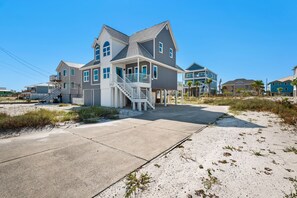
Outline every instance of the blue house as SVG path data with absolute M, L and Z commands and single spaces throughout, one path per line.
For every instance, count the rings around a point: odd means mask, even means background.
M 278 90 L 278 88 L 282 88 L 282 90 L 280 94 L 286 96 L 293 96 L 293 86 L 291 84 L 293 77 L 291 76 L 277 80 L 273 81 L 268 84 L 269 85 L 269 89 L 272 95 L 272 96 L 279 95 Z
M 217 90 L 217 74 L 212 71 L 211 70 L 196 63 L 194 63 L 188 67 L 185 71 L 184 76 L 184 83 L 186 91 L 187 91 L 187 85 L 188 81 L 192 81 L 192 91 L 191 95 L 195 94 L 193 95 L 197 96 L 200 95 L 204 93 L 208 93 L 208 89 L 210 93 L 215 94 Z M 196 93 L 195 84 L 198 81 L 200 84 L 198 92 L 200 93 Z M 206 80 L 208 79 L 212 79 L 212 83 L 211 83 L 209 88 L 207 84 L 206 85 Z

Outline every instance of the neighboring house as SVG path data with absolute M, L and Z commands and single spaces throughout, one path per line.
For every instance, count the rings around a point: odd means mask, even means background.
M 294 72 L 293 78 L 296 79 L 297 77 L 297 66 L 295 66 L 293 70 Z M 296 86 L 294 87 L 293 88 L 294 92 L 293 90 L 294 94 L 295 98 L 297 95 L 297 93 Z
M 92 46 L 94 50 L 94 58 L 88 63 L 81 68 L 82 72 L 82 85 L 84 101 L 84 105 L 99 105 L 111 107 L 122 107 L 131 105 L 133 109 L 145 110 L 149 107 L 154 108 L 156 102 L 162 101 L 166 101 L 167 94 L 168 90 L 177 90 L 177 74 L 184 71 L 176 65 L 176 58 L 177 46 L 169 21 L 165 21 L 152 27 L 139 31 L 129 36 L 106 25 L 103 26 L 99 35 L 94 41 Z
M 47 97 L 49 93 L 50 93 L 53 88 L 54 90 L 54 85 L 50 83 L 38 83 L 40 84 L 36 84 L 24 87 L 27 89 L 23 91 L 22 91 L 21 95 L 27 99 L 36 100 L 42 100 L 46 97 Z
M 0 87 L 0 97 L 12 96 L 15 92 L 16 91 L 6 89 L 5 87 Z
M 289 77 L 282 78 L 271 82 L 267 85 L 269 85 L 269 90 L 272 96 L 279 95 L 278 88 L 282 88 L 282 90 L 280 94 L 286 96 L 293 96 L 293 86 L 291 85 L 293 78 L 293 76 L 289 76 Z
M 79 69 L 84 65 L 82 64 L 67 62 L 62 60 L 59 64 L 56 69 L 57 75 L 54 75 L 50 76 L 50 81 L 55 84 L 57 89 L 59 89 L 59 90 L 52 92 L 55 93 L 54 97 L 57 97 L 57 95 L 61 94 L 63 103 L 72 103 L 73 98 L 82 98 L 82 93 L 83 95 L 81 82 L 82 80 L 82 75 L 80 70 Z
M 255 82 L 255 80 L 249 80 L 242 78 L 233 80 L 229 81 L 225 82 L 227 83 L 222 84 L 222 88 L 223 92 L 224 93 L 228 92 L 234 94 L 232 95 L 240 94 L 237 92 L 241 91 L 244 91 L 249 93 L 253 93 L 255 92 L 252 86 L 253 82 Z
M 199 95 L 204 93 L 208 93 L 209 88 L 205 81 L 208 79 L 212 79 L 212 83 L 210 85 L 210 93 L 215 94 L 217 89 L 217 74 L 213 72 L 207 68 L 200 65 L 196 63 L 194 63 L 186 69 L 184 75 L 184 84 L 186 91 L 188 88 L 188 84 L 187 86 L 188 81 L 192 81 L 192 91 L 191 95 L 198 96 L 198 95 L 196 92 L 196 87 L 195 83 L 198 81 L 200 83 L 199 90 L 198 88 Z

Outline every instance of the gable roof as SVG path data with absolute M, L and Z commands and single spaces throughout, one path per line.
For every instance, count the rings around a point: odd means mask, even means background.
M 105 28 L 108 33 L 114 38 L 128 44 L 129 42 L 129 36 L 121 32 L 110 27 L 111 26 L 104 25 L 103 28 Z
M 255 80 L 240 78 L 239 79 L 235 79 L 235 80 L 228 81 L 222 84 L 223 85 L 233 85 L 239 82 L 243 82 L 245 84 L 252 84 Z
M 82 69 L 90 66 L 99 65 L 100 63 L 101 62 L 94 59 L 92 59 L 92 60 L 87 63 L 88 64 L 83 65 L 80 69 Z
M 70 67 L 79 68 L 81 68 L 84 64 L 77 63 L 71 62 L 62 61 L 64 62 L 64 63 Z
M 194 63 L 185 70 L 187 70 L 191 71 L 196 70 L 201 70 L 206 68 L 196 63 Z
M 270 84 L 274 82 L 280 82 L 293 81 L 294 77 L 293 79 L 293 76 L 290 76 L 286 77 L 273 81 L 267 84 Z

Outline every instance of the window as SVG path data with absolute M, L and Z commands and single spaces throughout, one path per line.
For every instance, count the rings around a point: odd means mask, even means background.
M 75 87 L 75 83 L 73 82 L 71 82 L 71 88 L 74 89 Z
M 98 44 L 95 49 L 95 60 L 98 60 L 96 61 L 100 60 L 100 47 Z
M 138 72 L 138 67 L 134 67 L 134 73 L 137 74 Z
M 67 83 L 64 83 L 63 86 L 64 89 L 67 89 Z
M 132 68 L 128 68 L 128 74 L 132 74 Z
M 109 56 L 110 54 L 110 43 L 107 41 L 106 41 L 103 46 L 103 54 L 104 58 L 105 56 Z
M 93 81 L 98 81 L 99 79 L 99 70 L 97 69 L 96 68 L 93 72 Z
M 169 57 L 172 58 L 173 58 L 173 49 L 171 47 L 169 50 Z
M 153 68 L 153 78 L 156 79 L 158 78 L 158 66 L 154 65 Z
M 67 70 L 65 68 L 63 71 L 63 76 L 67 76 Z
M 74 76 L 75 76 L 75 70 L 73 69 L 71 69 L 71 75 Z
M 147 65 L 143 65 L 142 68 L 142 73 L 146 75 L 147 73 Z
M 106 79 L 110 77 L 110 69 L 108 66 L 107 68 L 103 68 L 103 78 Z
M 83 75 L 84 82 L 89 82 L 89 71 L 85 71 L 84 70 Z
M 163 43 L 161 42 L 159 42 L 159 53 L 163 53 Z

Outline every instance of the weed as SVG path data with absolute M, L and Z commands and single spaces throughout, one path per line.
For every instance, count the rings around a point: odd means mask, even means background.
M 294 147 L 287 147 L 282 151 L 287 152 L 294 152 L 292 153 L 297 154 L 297 149 Z
M 220 197 L 214 194 L 210 194 L 212 193 L 206 194 L 206 192 L 202 189 L 198 190 L 196 190 L 195 193 L 195 195 L 199 196 L 197 197 L 208 198 L 218 198 Z
M 293 190 L 290 190 L 292 191 L 288 194 L 284 193 L 285 194 L 284 198 L 297 198 L 297 184 L 296 180 L 292 182 L 293 184 Z
M 116 119 L 118 114 L 118 112 L 116 109 L 112 108 L 103 107 L 93 106 L 95 107 L 91 107 L 83 108 L 77 111 L 78 117 L 79 115 L 79 120 L 84 122 L 86 123 L 95 122 L 100 118 L 112 119 Z
M 128 198 L 132 196 L 133 194 L 135 195 L 139 190 L 144 191 L 148 186 L 150 182 L 151 177 L 146 173 L 144 174 L 142 173 L 139 178 L 137 176 L 135 172 L 133 173 L 131 173 L 127 176 L 125 184 L 126 184 L 126 188 L 125 197 Z
M 222 164 L 226 164 L 229 163 L 225 160 L 219 160 L 218 162 Z
M 202 169 L 204 168 L 203 165 L 199 165 L 199 168 Z
M 207 190 L 211 189 L 212 185 L 216 184 L 220 185 L 221 184 L 217 177 L 213 176 L 211 172 L 211 169 L 207 169 L 208 174 L 208 178 L 202 178 L 202 183 L 205 189 Z
M 161 166 L 162 165 L 156 164 L 154 164 L 155 167 L 160 168 Z
M 259 151 L 253 151 L 253 154 L 257 156 L 265 156 Z
M 270 150 L 270 149 L 267 151 L 271 154 L 276 154 L 276 152 Z
M 71 104 L 61 103 L 57 106 L 62 107 L 69 106 Z
M 232 156 L 231 155 L 231 153 L 225 152 L 222 154 L 226 157 Z
M 230 145 L 223 147 L 223 149 L 228 150 L 235 151 L 239 151 L 239 152 L 242 150 L 238 148 L 238 149 L 232 146 L 228 146 Z

